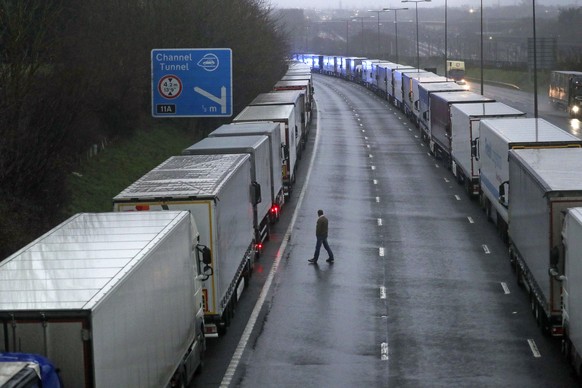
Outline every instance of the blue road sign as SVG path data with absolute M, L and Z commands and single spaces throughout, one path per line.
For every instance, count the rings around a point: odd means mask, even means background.
M 151 53 L 152 79 L 152 117 L 231 117 L 233 113 L 232 80 L 232 49 L 216 48 L 218 49 L 154 49 Z

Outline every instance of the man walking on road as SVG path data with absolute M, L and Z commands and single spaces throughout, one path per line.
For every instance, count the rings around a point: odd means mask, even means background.
M 316 264 L 318 260 L 320 249 L 322 244 L 327 252 L 329 257 L 326 261 L 330 263 L 334 263 L 334 257 L 333 253 L 330 248 L 327 241 L 328 233 L 328 220 L 323 214 L 323 210 L 318 210 L 318 219 L 316 225 L 316 237 L 317 239 L 316 246 L 313 258 L 307 261 L 311 264 Z

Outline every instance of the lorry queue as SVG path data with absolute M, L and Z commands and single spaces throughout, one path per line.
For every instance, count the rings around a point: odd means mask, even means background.
M 381 60 L 353 57 L 301 54 L 297 59 L 309 64 L 315 72 L 361 84 L 405 113 L 419 130 L 420 137 L 428 144 L 431 154 L 446 166 L 471 198 L 477 198 L 488 218 L 495 224 L 508 248 L 508 258 L 518 283 L 528 295 L 533 316 L 544 334 L 561 337 L 563 353 L 574 368 L 578 376 L 582 375 L 582 290 L 578 285 L 582 284 L 582 252 L 579 248 L 582 226 L 582 140 L 541 118 L 527 118 L 525 113 L 493 99 L 468 91 L 464 83 L 438 76 L 428 71 Z M 556 93 L 553 83 L 549 94 Z
M 295 182 L 295 173 L 309 134 L 313 93 L 311 69 L 303 63 L 291 62 L 286 76 L 270 92 L 261 94 L 230 123 L 219 127 L 206 138 L 171 157 L 141 177 L 113 198 L 113 213 L 78 213 L 0 263 L 0 323 L 0 383 L 16 387 L 41 386 L 49 388 L 72 387 L 162 387 L 187 386 L 201 366 L 207 338 L 225 335 L 235 313 L 235 307 L 252 277 L 255 260 L 260 258 L 263 246 L 269 239 L 271 225 L 277 222 Z

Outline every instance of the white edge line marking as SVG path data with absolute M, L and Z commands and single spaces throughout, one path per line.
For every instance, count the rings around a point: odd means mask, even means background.
M 461 199 L 459 195 L 456 195 L 454 196 L 457 201 L 460 201 Z
M 319 133 L 321 130 L 320 119 L 321 115 L 318 115 L 317 122 L 317 129 L 314 147 L 309 165 L 309 167 L 302 190 L 298 199 L 296 207 L 289 225 L 278 250 L 270 272 L 265 282 L 245 328 L 227 369 L 219 387 L 224 388 L 228 388 L 235 373 L 243 353 L 246 347 L 258 318 L 260 312 L 263 306 L 273 281 L 275 273 L 277 272 L 282 256 L 290 239 L 291 233 L 295 223 L 304 198 L 314 163 L 315 155 L 316 155 L 319 142 Z
M 473 218 L 469 216 L 467 218 L 469 222 L 469 223 L 473 224 L 474 222 Z
M 386 287 L 384 286 L 380 286 L 380 299 L 386 299 Z
M 386 361 L 389 359 L 388 353 L 389 353 L 388 343 L 387 342 L 383 342 L 382 344 L 381 342 L 381 352 L 380 350 L 381 356 L 381 360 Z
M 501 282 L 501 285 L 503 289 L 505 294 L 510 294 L 510 291 L 506 283 L 507 282 Z
M 541 353 L 540 353 L 534 340 L 532 339 L 528 339 L 527 341 L 529 345 L 533 355 L 535 358 L 539 358 L 541 357 Z

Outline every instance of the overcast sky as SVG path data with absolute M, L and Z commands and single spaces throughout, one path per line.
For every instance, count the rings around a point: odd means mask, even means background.
M 300 0 L 270 0 L 271 5 L 276 8 L 323 8 L 327 9 L 331 8 L 336 9 L 378 9 L 392 7 L 400 7 L 405 6 L 401 1 L 391 0 Z M 572 5 L 581 6 L 582 0 L 536 0 L 536 5 L 539 4 L 548 6 L 555 5 L 562 7 L 566 7 Z M 453 7 L 468 6 L 466 7 L 479 6 L 480 0 L 447 0 L 448 7 Z M 523 0 L 485 0 L 483 6 L 500 5 L 516 5 L 522 2 Z M 433 0 L 428 4 L 419 4 L 419 7 L 439 6 L 440 7 L 444 6 L 445 0 Z M 407 4 L 407 6 L 414 8 L 414 4 Z M 528 3 L 532 0 L 524 0 Z

